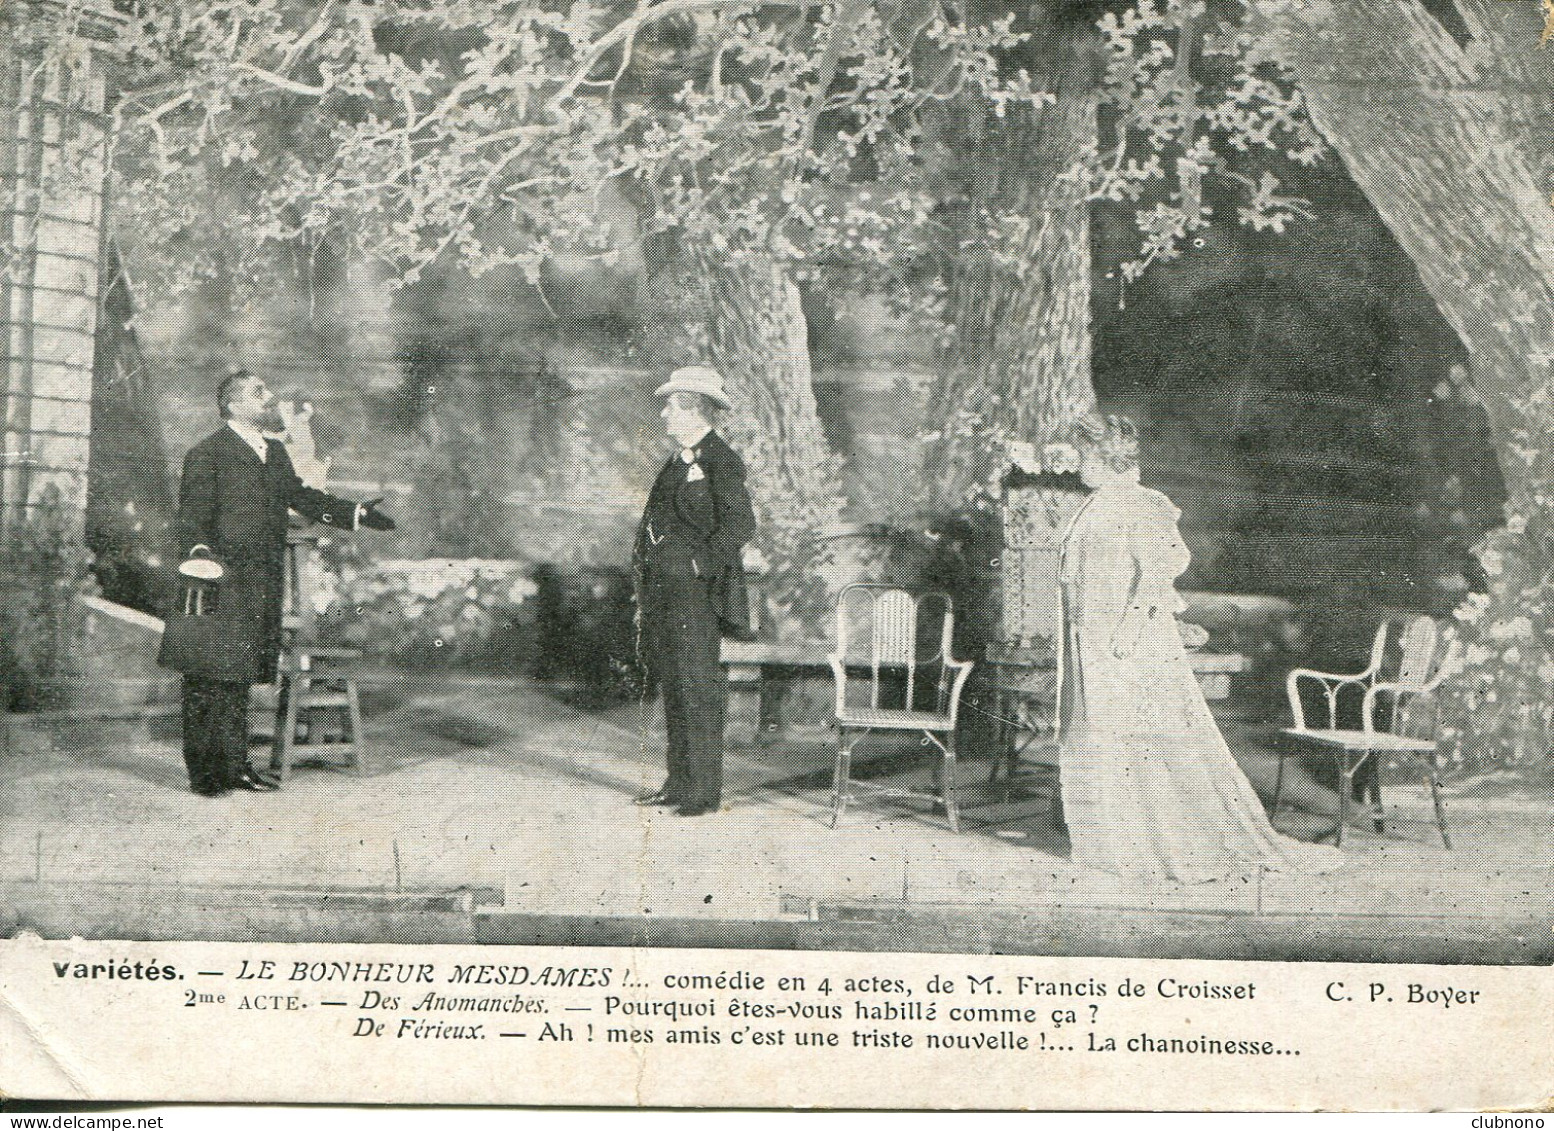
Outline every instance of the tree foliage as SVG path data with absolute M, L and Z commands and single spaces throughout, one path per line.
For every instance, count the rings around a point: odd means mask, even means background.
M 160 251 L 165 269 L 262 278 L 327 240 L 349 259 L 381 259 L 407 281 L 445 255 L 477 271 L 517 264 L 533 282 L 557 250 L 613 255 L 609 213 L 600 204 L 612 187 L 629 192 L 648 234 L 671 230 L 720 254 L 762 253 L 795 260 L 831 256 L 860 268 L 877 262 L 885 234 L 909 229 L 927 206 L 911 170 L 914 115 L 925 105 L 972 89 L 998 103 L 1040 95 L 998 75 L 993 52 L 1011 41 L 1007 19 L 982 29 L 936 20 L 919 32 L 947 61 L 935 85 L 920 85 L 873 7 L 854 5 L 843 12 L 815 4 L 740 6 L 697 0 L 666 0 L 632 10 L 581 3 L 564 8 L 496 0 L 301 3 L 294 0 L 142 0 L 122 38 L 127 54 L 115 110 L 120 229 L 146 236 L 141 253 Z M 892 192 L 872 195 L 864 183 L 891 184 Z
M 168 284 L 198 273 L 260 279 L 306 264 L 310 250 L 329 242 L 345 260 L 382 260 L 408 281 L 444 256 L 476 271 L 516 264 L 534 282 L 558 250 L 613 256 L 623 238 L 669 232 L 724 256 L 758 253 L 789 266 L 800 281 L 831 269 L 836 285 L 887 281 L 896 292 L 933 288 L 900 272 L 944 235 L 946 170 L 928 141 L 949 106 L 982 130 L 1052 102 L 1038 74 L 1040 18 L 1015 7 L 972 8 L 947 0 L 666 0 L 638 4 L 510 0 L 124 0 L 114 114 L 115 226 Z M 1071 175 L 1088 180 L 1097 199 L 1138 201 L 1143 264 L 1170 254 L 1211 214 L 1200 185 L 1216 175 L 1241 185 L 1244 221 L 1278 225 L 1298 203 L 1281 195 L 1276 177 L 1248 175 L 1235 156 L 1255 149 L 1309 161 L 1320 151 L 1292 93 L 1266 61 L 1253 58 L 1237 0 L 1141 0 L 1101 15 L 1108 136 Z M 9 16 L 42 54 L 71 51 L 57 20 L 32 19 L 22 7 Z M 1022 217 L 987 209 L 980 222 L 988 246 L 1016 250 Z M 608 202 L 627 197 L 641 224 L 628 234 Z
M 1239 224 L 1281 232 L 1293 216 L 1306 214 L 1305 201 L 1286 192 L 1276 167 L 1285 160 L 1309 167 L 1328 151 L 1304 112 L 1301 96 L 1283 69 L 1264 50 L 1247 24 L 1249 3 L 1206 4 L 1201 0 L 1140 0 L 1134 5 L 1106 15 L 1098 22 L 1105 41 L 1106 66 L 1102 82 L 1109 136 L 1093 171 L 1095 198 L 1140 204 L 1135 217 L 1141 238 L 1139 255 L 1120 266 L 1124 280 L 1136 279 L 1153 262 L 1176 258 L 1192 235 L 1216 218 L 1211 196 L 1230 188 Z

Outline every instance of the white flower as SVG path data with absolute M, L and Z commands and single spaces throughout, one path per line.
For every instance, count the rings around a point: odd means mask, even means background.
M 1467 623 L 1475 623 L 1487 609 L 1490 603 L 1489 597 L 1485 594 L 1479 593 L 1472 593 L 1467 596 L 1465 603 L 1457 608 L 1454 613 L 1456 618 Z
M 1527 521 L 1524 516 L 1513 514 L 1508 518 L 1507 525 L 1508 532 L 1514 535 L 1520 535 L 1526 532 Z
M 1504 567 L 1503 555 L 1496 551 L 1486 550 L 1480 556 L 1480 561 L 1487 575 L 1494 577 L 1503 573 Z
M 1531 639 L 1533 631 L 1530 619 L 1525 616 L 1519 616 L 1510 621 L 1496 621 L 1489 628 L 1488 634 L 1490 638 L 1498 641 L 1516 639 Z
M 1020 470 L 1030 474 L 1039 474 L 1042 469 L 1034 444 L 1023 442 L 1014 442 L 1009 445 L 1008 454 L 1011 463 Z

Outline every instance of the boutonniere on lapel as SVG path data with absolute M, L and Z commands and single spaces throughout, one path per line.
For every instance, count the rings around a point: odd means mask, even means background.
M 680 453 L 680 459 L 689 466 L 686 477 L 686 483 L 699 481 L 705 479 L 705 473 L 697 461 L 695 451 L 691 449 L 683 449 Z

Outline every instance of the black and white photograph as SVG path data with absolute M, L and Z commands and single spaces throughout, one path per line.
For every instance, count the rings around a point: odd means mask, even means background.
M 749 952 L 809 952 L 790 1007 L 853 1052 L 880 1056 L 878 1093 L 850 1083 L 839 1104 L 894 1106 L 884 1034 L 955 1050 L 1102 1050 L 1132 961 L 1157 1009 L 1247 999 L 1256 972 L 1310 980 L 1335 1034 L 1364 1009 L 1387 1025 L 1475 1025 L 1474 1006 L 1546 1016 L 1554 961 L 1554 5 L 1549 0 L 12 0 L 0 6 L 0 968 L 90 993 L 125 978 L 240 1045 L 220 1013 L 278 969 L 276 1041 L 403 1050 L 413 1037 L 533 1038 L 445 981 L 600 994 L 529 1027 L 590 1048 L 664 1044 L 673 993 L 777 990 Z M 555 1089 L 551 1103 L 750 1103 L 721 996 L 699 1071 L 707 1077 L 656 1094 Z M 1214 1073 L 1215 1055 L 1246 1054 L 1191 1020 L 1184 1055 L 1076 1080 L 1071 1107 L 1149 1107 L 1127 1076 Z M 1270 1079 L 1202 1106 L 1302 1108 L 1334 1102 Z M 225 1095 L 155 1098 L 303 1099 L 279 1072 Z M 1364 1095 L 1383 1108 L 1457 1103 L 1400 1086 Z M 1520 1001 L 1478 987 L 1477 971 L 1527 979 Z M 19 1005 L 0 1025 L 30 1042 L 49 1030 Z M 1517 1033 L 1527 1063 L 1550 1068 L 1547 1033 Z M 980 1106 L 1066 1106 L 990 1090 Z M 895 960 L 949 973 L 897 982 Z

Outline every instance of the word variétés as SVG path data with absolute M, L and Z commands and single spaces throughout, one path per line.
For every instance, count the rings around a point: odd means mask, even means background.
M 131 963 L 126 959 L 115 962 L 93 964 L 60 962 L 51 963 L 57 978 L 124 980 L 176 980 L 180 977 L 174 965 L 136 962 Z

